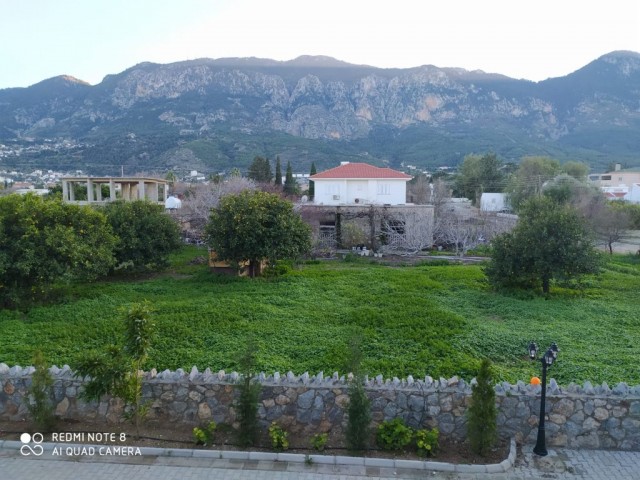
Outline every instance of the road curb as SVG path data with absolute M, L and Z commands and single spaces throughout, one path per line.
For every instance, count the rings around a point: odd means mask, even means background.
M 354 457 L 339 455 L 302 454 L 279 452 L 270 452 L 188 449 L 147 447 L 133 447 L 139 450 L 142 456 L 153 457 L 170 457 L 216 459 L 251 461 L 265 461 L 314 464 L 326 464 L 340 466 L 357 466 L 416 470 L 421 471 L 444 472 L 452 472 L 469 474 L 482 473 L 504 473 L 513 468 L 516 458 L 516 443 L 514 438 L 511 438 L 508 458 L 497 464 L 456 464 L 424 460 L 413 460 L 371 457 Z M 55 447 L 59 448 L 72 447 L 91 447 L 98 448 L 102 445 L 86 445 L 51 443 L 41 443 L 45 452 L 50 452 Z M 24 444 L 20 441 L 0 440 L 0 450 L 20 450 Z

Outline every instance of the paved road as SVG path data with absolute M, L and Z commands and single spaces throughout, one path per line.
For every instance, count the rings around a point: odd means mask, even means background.
M 126 457 L 89 456 L 71 457 L 44 455 L 40 457 L 24 457 L 15 449 L 0 449 L 0 480 L 84 480 L 109 480 L 116 479 L 161 480 L 221 479 L 238 480 L 322 480 L 335 479 L 345 480 L 382 479 L 405 479 L 428 478 L 438 480 L 519 480 L 542 479 L 573 480 L 636 480 L 640 478 L 640 452 L 551 449 L 549 456 L 541 458 L 532 454 L 530 445 L 519 453 L 515 467 L 508 472 L 497 474 L 458 474 L 369 467 L 319 465 L 264 461 L 244 461 L 228 459 L 166 457 L 158 456 Z

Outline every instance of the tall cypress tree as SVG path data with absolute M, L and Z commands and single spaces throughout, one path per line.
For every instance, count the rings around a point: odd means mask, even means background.
M 292 195 L 296 194 L 298 189 L 297 184 L 293 177 L 291 164 L 288 161 L 287 166 L 284 187 L 284 192 L 288 195 Z
M 313 199 L 315 194 L 315 182 L 310 180 L 309 183 L 308 194 L 310 199 Z M 312 176 L 316 174 L 317 173 L 316 169 L 315 164 L 316 163 L 312 162 L 310 172 L 310 176 Z
M 275 179 L 274 184 L 278 186 L 282 186 L 282 181 L 281 162 L 279 156 L 276 157 L 275 175 Z
M 472 393 L 471 404 L 467 411 L 467 434 L 473 451 L 482 456 L 487 455 L 496 442 L 497 438 L 497 410 L 495 402 L 495 392 L 493 386 L 493 381 L 491 363 L 488 359 L 483 359 L 478 374 L 476 378 L 477 384 L 472 387 Z
M 268 183 L 272 181 L 273 175 L 271 169 L 269 160 L 260 156 L 256 156 L 253 161 L 249 168 L 248 173 L 248 178 L 261 183 Z

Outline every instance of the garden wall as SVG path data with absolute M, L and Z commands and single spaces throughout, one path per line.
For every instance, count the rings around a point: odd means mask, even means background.
M 552 446 L 623 449 L 640 451 L 640 386 L 630 387 L 622 382 L 612 389 L 605 384 L 593 387 L 588 381 L 582 386 L 573 384 L 560 388 L 552 378 L 547 389 L 547 445 Z M 443 436 L 459 439 L 465 438 L 466 427 L 465 412 L 470 400 L 471 385 L 456 377 L 449 379 L 384 379 L 379 376 L 367 381 L 367 391 L 371 402 L 374 424 L 400 416 L 411 426 L 437 427 Z M 322 373 L 315 376 L 276 373 L 267 377 L 262 373 L 258 378 L 262 385 L 259 418 L 264 427 L 274 420 L 290 432 L 312 433 L 343 430 L 346 419 L 345 412 L 348 399 L 348 380 L 335 374 L 326 378 Z M 147 372 L 142 394 L 151 404 L 149 419 L 198 425 L 213 419 L 217 422 L 235 423 L 233 403 L 236 393 L 234 385 L 239 379 L 238 373 L 212 372 L 208 369 L 202 374 L 194 367 L 190 373 L 182 371 Z M 501 436 L 515 436 L 518 441 L 535 443 L 540 405 L 540 387 L 519 382 L 514 385 L 502 383 L 495 386 L 498 409 L 498 428 Z M 50 370 L 53 378 L 56 412 L 60 417 L 88 421 L 117 423 L 121 421 L 123 408 L 117 398 L 88 403 L 78 398 L 83 382 L 75 377 L 68 365 L 60 369 L 54 366 Z M 22 420 L 28 417 L 26 405 L 33 368 L 10 367 L 0 363 L 0 420 Z

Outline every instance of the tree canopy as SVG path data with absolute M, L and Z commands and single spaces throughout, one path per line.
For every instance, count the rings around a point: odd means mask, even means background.
M 284 190 L 285 194 L 290 195 L 294 195 L 298 193 L 298 185 L 296 181 L 293 176 L 292 168 L 290 162 L 287 162 L 287 167 L 285 177 Z
M 311 180 L 309 182 L 308 194 L 310 199 L 313 199 L 315 195 L 315 182 Z M 314 176 L 317 172 L 316 167 L 314 162 L 312 162 L 310 170 L 310 176 Z
M 545 183 L 553 178 L 560 173 L 561 169 L 560 165 L 558 161 L 547 157 L 532 156 L 523 158 L 518 168 L 509 180 L 506 190 L 509 195 L 510 204 L 513 209 L 518 211 L 525 202 L 532 197 L 541 195 Z
M 103 210 L 112 229 L 119 239 L 115 251 L 117 265 L 129 264 L 130 267 L 137 269 L 152 269 L 162 267 L 167 264 L 167 255 L 181 246 L 179 227 L 173 219 L 165 213 L 162 206 L 145 201 L 138 200 L 131 202 L 120 201 L 108 203 Z
M 282 186 L 283 182 L 282 181 L 282 174 L 280 157 L 278 155 L 276 158 L 275 174 L 275 178 L 274 183 L 277 186 Z
M 546 197 L 538 197 L 530 200 L 523 205 L 518 223 L 512 232 L 497 236 L 492 243 L 492 258 L 485 272 L 491 284 L 498 288 L 507 287 L 536 288 L 541 287 L 544 293 L 549 293 L 551 282 L 555 279 L 566 280 L 579 278 L 582 274 L 597 273 L 599 265 L 599 254 L 595 249 L 590 230 L 581 216 L 576 210 L 566 205 L 561 205 Z
M 502 192 L 504 188 L 504 175 L 501 169 L 502 163 L 493 152 L 483 155 L 467 155 L 464 160 L 456 179 L 455 184 L 455 190 L 457 194 L 463 196 L 472 200 L 475 205 L 479 204 L 481 194 L 485 192 Z
M 249 168 L 248 173 L 248 178 L 256 182 L 263 183 L 270 183 L 273 177 L 273 175 L 270 164 L 269 160 L 260 156 L 256 156 L 253 161 Z
M 310 247 L 310 229 L 293 209 L 291 202 L 281 199 L 278 195 L 257 191 L 245 191 L 239 194 L 223 197 L 217 208 L 213 209 L 206 230 L 209 244 L 220 259 L 238 264 L 243 261 L 250 261 L 250 275 L 254 275 L 256 265 L 265 258 L 272 263 L 279 259 L 295 258 L 307 252 Z
M 107 273 L 114 263 L 113 251 L 116 243 L 116 238 L 106 220 L 105 216 L 91 208 L 63 203 L 59 200 L 46 199 L 33 195 L 10 195 L 0 198 L 0 305 L 11 307 L 40 298 L 54 282 L 79 278 L 91 280 Z

